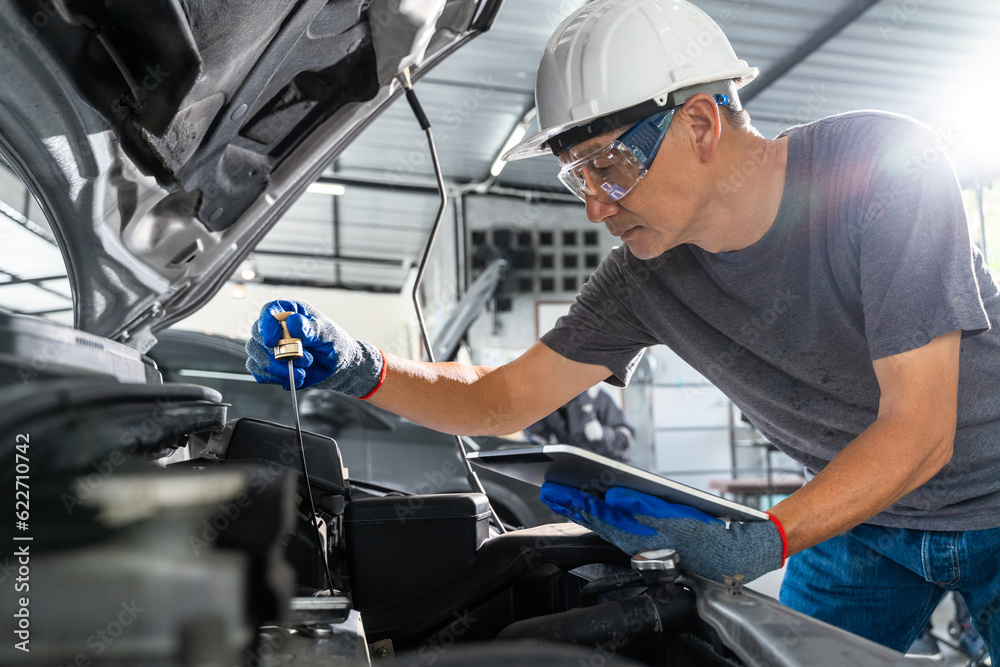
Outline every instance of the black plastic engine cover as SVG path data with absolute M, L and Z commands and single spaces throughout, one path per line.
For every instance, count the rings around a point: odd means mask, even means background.
M 296 431 L 293 427 L 250 418 L 240 418 L 231 423 L 233 429 L 223 458 L 228 461 L 247 461 L 279 466 L 301 478 L 302 466 Z M 348 494 L 349 485 L 344 475 L 342 458 L 337 444 L 332 438 L 303 430 L 303 441 L 311 483 L 323 494 L 331 494 L 343 498 Z

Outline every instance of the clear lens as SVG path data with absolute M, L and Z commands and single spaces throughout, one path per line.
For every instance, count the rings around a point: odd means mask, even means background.
M 604 196 L 616 201 L 625 196 L 645 174 L 647 170 L 629 149 L 617 140 L 608 145 L 603 146 L 586 155 L 563 164 L 559 178 L 569 190 L 582 199 L 587 195 L 599 197 Z
M 675 107 L 646 118 L 636 123 L 608 145 L 598 148 L 583 156 L 577 156 L 573 146 L 558 156 L 563 166 L 558 177 L 569 190 L 583 200 L 588 195 L 597 197 L 603 195 L 616 202 L 624 197 L 646 173 L 656 154 L 676 110 Z

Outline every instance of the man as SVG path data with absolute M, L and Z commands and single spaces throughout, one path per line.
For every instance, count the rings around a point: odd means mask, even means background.
M 549 444 L 552 438 L 556 444 L 568 444 L 587 449 L 603 456 L 624 462 L 628 460 L 626 453 L 634 440 L 635 431 L 626 421 L 621 411 L 609 395 L 598 387 L 593 386 L 547 416 L 524 429 L 524 433 L 530 440 L 543 444 Z
M 311 351 L 295 381 L 350 393 L 432 428 L 457 434 L 508 433 L 521 429 L 601 380 L 624 385 L 646 346 L 665 343 L 727 393 L 773 443 L 815 473 L 814 479 L 770 510 L 772 521 L 726 524 L 626 489 L 610 489 L 604 499 L 554 484 L 542 488 L 547 503 L 628 551 L 670 546 L 680 551 L 682 568 L 715 578 L 738 573 L 754 578 L 789 561 L 780 598 L 785 604 L 902 651 L 916 636 L 946 588 L 961 592 L 996 661 L 1000 635 L 1000 395 L 1000 332 L 1000 297 L 979 253 L 970 244 L 958 183 L 932 132 L 908 119 L 874 112 L 847 114 L 791 129 L 773 141 L 760 137 L 740 109 L 736 91 L 757 73 L 736 57 L 718 26 L 686 0 L 596 0 L 573 14 L 556 30 L 539 64 L 536 97 L 541 132 L 510 151 L 513 159 L 554 151 L 562 162 L 561 180 L 585 201 L 588 218 L 623 240 L 589 280 L 569 314 L 519 359 L 497 368 L 418 363 L 389 356 L 352 338 L 306 304 L 277 302 L 266 306 L 249 346 L 249 369 L 262 381 L 281 382 L 282 364 L 273 364 L 266 348 L 277 340 L 272 311 L 292 307 L 304 315 L 288 318 L 293 335 L 303 334 Z

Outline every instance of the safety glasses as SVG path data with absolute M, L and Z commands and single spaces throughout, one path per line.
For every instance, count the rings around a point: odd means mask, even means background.
M 571 146 L 558 154 L 562 166 L 558 177 L 566 187 L 583 201 L 586 196 L 605 196 L 617 202 L 632 190 L 648 171 L 664 138 L 678 105 L 647 117 L 636 123 L 609 144 L 594 148 L 581 155 L 578 146 Z M 731 98 L 726 94 L 713 94 L 714 101 L 721 106 L 728 104 Z
M 558 156 L 562 165 L 559 175 L 561 182 L 580 199 L 584 199 L 586 195 L 607 197 L 616 201 L 625 196 L 646 174 L 660 146 L 677 107 L 646 117 L 632 126 L 609 144 L 599 146 L 582 155 L 575 154 L 576 147 L 570 147 Z

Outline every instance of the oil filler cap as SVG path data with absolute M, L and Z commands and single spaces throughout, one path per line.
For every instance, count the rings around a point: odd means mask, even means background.
M 659 576 L 668 575 L 677 575 L 677 565 L 680 559 L 676 549 L 663 549 L 642 551 L 632 557 L 631 562 L 632 569 L 642 574 Z

